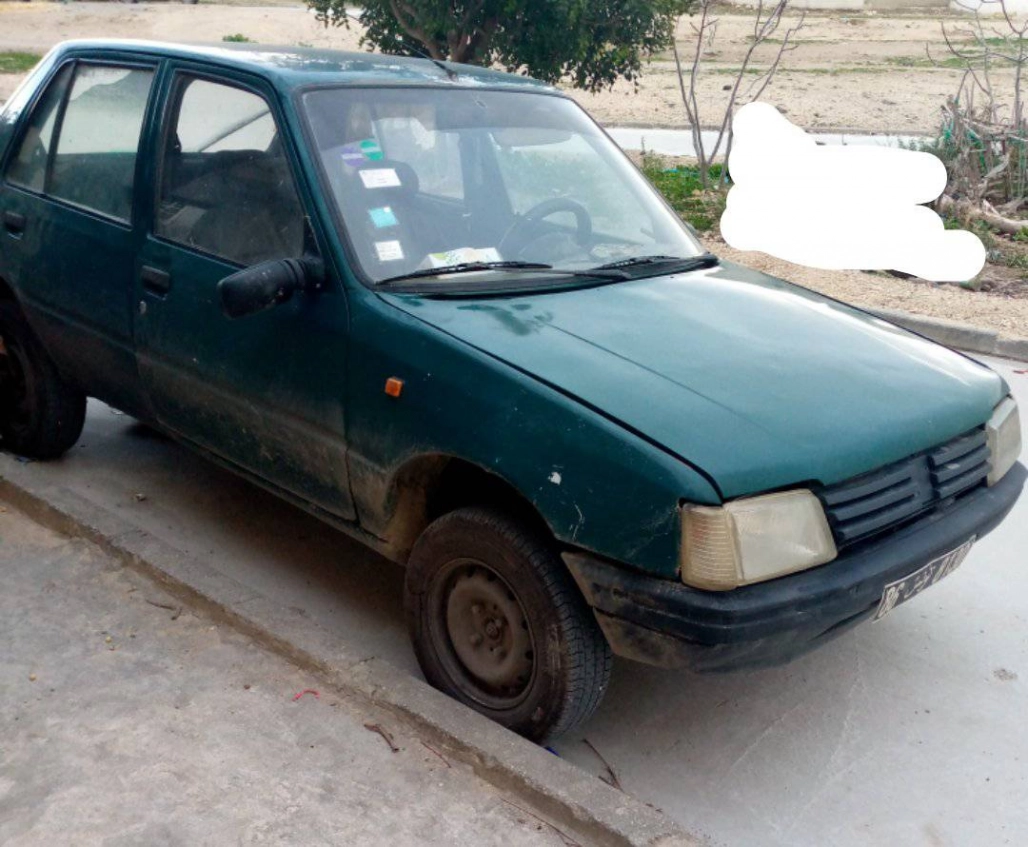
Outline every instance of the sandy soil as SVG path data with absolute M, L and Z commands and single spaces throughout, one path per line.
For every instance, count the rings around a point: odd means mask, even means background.
M 954 91 L 961 74 L 958 69 L 929 67 L 925 47 L 939 60 L 947 56 L 939 28 L 944 22 L 959 41 L 968 21 L 940 13 L 933 17 L 900 17 L 869 13 L 810 13 L 794 38 L 795 47 L 763 98 L 781 107 L 794 122 L 808 128 L 911 133 L 926 133 L 936 128 L 940 104 Z M 216 41 L 236 32 L 264 44 L 310 45 L 355 50 L 360 36 L 355 29 L 323 29 L 300 4 L 267 6 L 161 4 L 0 2 L 0 50 L 27 50 L 41 52 L 65 38 L 97 36 Z M 682 126 L 685 122 L 674 64 L 670 55 L 658 57 L 648 66 L 637 88 L 625 82 L 599 94 L 574 94 L 600 120 L 609 125 Z M 706 70 L 697 84 L 704 124 L 719 123 L 727 94 L 722 88 L 732 81 L 748 47 L 751 30 L 750 18 L 742 14 L 722 14 L 714 44 L 703 54 Z M 694 50 L 693 19 L 684 17 L 677 28 L 681 54 L 690 67 Z M 766 66 L 780 45 L 765 44 L 755 57 L 755 68 Z M 0 101 L 8 96 L 17 78 L 0 74 Z M 787 17 L 779 31 L 779 38 L 799 20 Z M 1000 88 L 1005 78 L 1001 72 L 995 78 Z
M 810 13 L 790 41 L 796 48 L 787 53 L 774 80 L 761 99 L 774 103 L 796 123 L 808 129 L 922 134 L 937 129 L 940 107 L 959 85 L 961 70 L 932 66 L 929 56 L 940 61 L 949 57 L 941 34 L 943 24 L 956 41 L 967 40 L 967 20 L 940 13 L 932 17 L 901 17 L 870 13 Z M 618 84 L 612 92 L 574 95 L 604 123 L 673 126 L 686 124 L 674 62 L 670 55 L 653 60 L 635 92 L 629 83 Z M 701 57 L 705 71 L 698 79 L 697 89 L 703 123 L 710 126 L 720 121 L 728 94 L 723 87 L 733 82 L 750 43 L 752 19 L 739 15 L 721 15 L 715 42 Z M 679 54 L 688 73 L 695 55 L 694 20 L 687 17 L 678 26 Z M 755 52 L 751 67 L 766 68 L 782 45 L 769 42 Z M 777 36 L 799 23 L 795 17 L 785 19 Z M 1014 76 L 1001 73 L 994 78 L 998 90 Z
M 792 121 L 807 128 L 912 133 L 930 132 L 937 126 L 940 106 L 958 84 L 960 70 L 927 66 L 926 47 L 935 58 L 946 58 L 940 27 L 944 24 L 958 40 L 968 21 L 940 13 L 931 17 L 844 13 L 811 13 L 796 36 L 796 49 L 788 54 L 783 70 L 763 97 L 785 111 Z M 258 43 L 358 49 L 359 33 L 354 29 L 325 29 L 300 5 L 232 5 L 0 2 L 0 50 L 43 52 L 61 40 L 79 37 L 126 37 L 176 41 L 220 41 L 225 35 L 240 34 Z M 1028 338 L 1028 300 L 857 272 L 825 272 L 797 266 L 760 254 L 741 254 L 719 242 L 711 246 L 719 254 L 859 305 L 893 308 L 973 323 Z M 610 125 L 679 126 L 685 124 L 672 57 L 662 55 L 649 65 L 637 88 L 623 83 L 608 92 L 574 95 L 602 122 Z M 724 111 L 725 91 L 747 48 L 751 24 L 745 15 L 722 14 L 717 39 L 704 58 L 709 70 L 698 83 L 704 123 L 714 123 Z M 682 56 L 691 66 L 692 21 L 684 17 L 677 32 Z M 0 103 L 9 95 L 21 77 L 0 73 Z M 758 67 L 769 61 L 779 45 L 770 44 L 757 57 Z M 1000 89 L 1007 80 L 1001 72 L 993 80 Z M 786 19 L 782 29 L 795 25 L 797 19 Z

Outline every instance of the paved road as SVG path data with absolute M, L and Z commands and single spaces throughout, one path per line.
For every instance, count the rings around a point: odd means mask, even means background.
M 584 731 L 557 744 L 557 752 L 599 775 L 603 766 L 582 740 L 586 737 L 616 770 L 626 790 L 665 810 L 688 828 L 724 845 L 859 845 L 868 844 L 987 845 L 1028 843 L 1028 722 L 1024 720 L 1028 671 L 1028 499 L 1023 499 L 1004 525 L 980 544 L 952 577 L 874 625 L 865 626 L 785 668 L 715 677 L 665 672 L 619 661 L 604 705 Z M 83 442 L 64 461 L 35 469 L 105 507 L 122 510 L 155 534 L 209 560 L 211 566 L 337 630 L 372 654 L 417 673 L 401 614 L 402 573 L 392 565 L 298 511 L 101 406 L 93 404 Z M 1028 375 L 1013 374 L 1010 363 L 993 362 L 1014 387 L 1023 409 L 1028 409 Z
M 394 845 L 405 844 L 560 845 L 559 836 L 506 802 L 495 789 L 476 778 L 469 768 L 440 759 L 394 717 L 325 689 L 294 700 L 296 692 L 321 688 L 316 678 L 259 648 L 246 637 L 185 611 L 150 581 L 122 569 L 89 544 L 56 535 L 9 508 L 0 513 L 0 644 L 0 843 L 7 845 L 219 845 L 256 843 Z M 393 754 L 383 738 L 365 728 L 368 723 L 384 727 L 400 750 Z

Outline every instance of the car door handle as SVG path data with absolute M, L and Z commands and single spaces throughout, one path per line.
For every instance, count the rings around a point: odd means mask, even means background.
M 171 287 L 171 277 L 169 273 L 160 269 L 150 266 L 144 266 L 141 270 L 140 278 L 144 288 L 149 291 L 156 294 L 163 295 L 167 293 Z
M 26 217 L 22 214 L 11 211 L 5 211 L 3 215 L 3 224 L 6 231 L 13 235 L 19 235 L 23 233 L 26 225 Z

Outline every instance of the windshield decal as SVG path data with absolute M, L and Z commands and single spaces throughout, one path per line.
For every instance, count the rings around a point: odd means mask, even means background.
M 442 268 L 470 262 L 494 262 L 501 261 L 502 257 L 497 249 L 493 247 L 481 248 L 464 247 L 443 252 L 428 254 L 428 268 Z
M 384 155 L 377 141 L 372 138 L 344 145 L 341 152 L 344 163 L 351 166 L 358 166 L 367 161 L 379 161 L 383 159 Z
M 384 262 L 398 261 L 403 259 L 404 255 L 401 243 L 396 240 L 375 242 L 376 251 L 379 261 Z
M 368 213 L 373 223 L 376 228 L 387 228 L 396 226 L 398 221 L 391 207 L 387 206 L 383 207 L 369 209 Z
M 370 169 L 358 171 L 365 188 L 370 189 L 397 187 L 401 186 L 401 182 L 398 175 L 394 169 L 390 168 L 382 168 L 378 169 Z

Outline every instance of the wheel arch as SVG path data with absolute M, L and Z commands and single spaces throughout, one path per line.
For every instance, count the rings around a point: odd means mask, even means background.
M 388 514 L 385 532 L 387 543 L 399 561 L 406 562 L 417 539 L 428 525 L 438 518 L 461 507 L 470 506 L 494 507 L 519 518 L 553 539 L 553 533 L 537 507 L 510 482 L 495 472 L 462 458 L 442 453 L 431 453 L 414 457 L 403 464 L 392 477 L 386 500 Z

